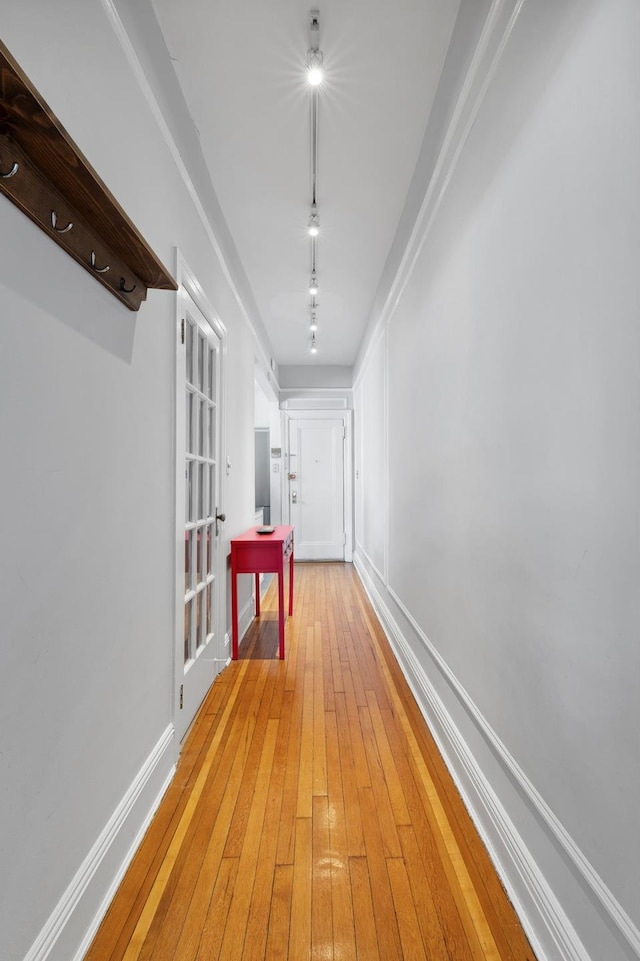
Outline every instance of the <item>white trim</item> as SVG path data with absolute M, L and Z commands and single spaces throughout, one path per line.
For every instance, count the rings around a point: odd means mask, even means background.
M 388 329 L 385 324 L 380 340 L 383 354 L 383 436 L 384 488 L 383 494 L 384 502 L 384 533 L 383 552 L 384 584 L 388 583 L 389 569 L 389 548 L 391 541 L 390 502 L 389 493 L 391 485 L 391 467 L 389 455 L 390 445 L 389 389 L 390 378 L 389 373 L 389 346 Z
M 354 562 L 357 567 L 357 561 L 358 555 L 363 556 L 371 569 L 375 573 L 382 583 L 386 583 L 384 575 L 379 569 L 375 563 L 361 543 L 357 540 L 356 545 L 356 552 L 354 558 Z
M 170 724 L 165 730 L 80 867 L 25 957 L 23 961 L 67 961 L 70 956 L 79 961 L 83 958 L 122 879 L 152 819 L 175 772 L 173 761 L 174 727 Z M 119 864 L 115 875 L 106 863 L 108 856 L 111 861 L 115 855 Z M 76 937 L 67 933 L 70 928 L 82 932 L 79 946 Z M 74 939 L 71 946 L 65 943 L 65 935 Z M 119 854 L 118 847 L 127 845 Z M 133 841 L 128 840 L 133 832 Z
M 562 961 L 592 961 L 590 956 L 566 914 L 474 757 L 368 572 L 356 553 L 354 564 L 421 710 L 427 718 L 434 737 L 470 813 L 488 849 L 532 943 L 541 960 L 548 957 Z M 464 688 L 392 588 L 387 588 L 388 593 L 438 667 L 485 740 L 548 834 L 552 836 L 574 867 L 583 885 L 599 903 L 607 917 L 609 927 L 614 929 L 636 955 L 640 958 L 640 932 L 593 867 L 496 734 Z
M 379 325 L 374 333 L 374 337 L 367 351 L 366 365 L 361 368 L 354 389 L 354 407 L 356 442 L 358 433 L 358 416 L 361 422 L 365 421 L 362 415 L 364 380 L 369 368 L 374 350 L 381 348 L 383 352 L 382 402 L 383 412 L 383 446 L 382 457 L 384 465 L 383 478 L 384 482 L 383 501 L 385 513 L 383 531 L 383 564 L 384 572 L 380 571 L 361 543 L 360 551 L 382 582 L 386 585 L 388 576 L 388 559 L 390 539 L 389 499 L 390 479 L 389 444 L 389 350 L 386 326 Z M 363 450 L 361 445 L 360 450 L 359 467 L 361 471 L 360 484 L 360 496 L 363 497 L 368 480 L 367 474 L 363 470 Z M 354 492 L 358 494 L 358 489 L 354 486 Z
M 297 397 L 285 399 L 280 405 L 280 409 L 287 410 L 348 410 L 348 397 L 340 396 L 338 397 L 313 397 L 309 398 Z
M 363 385 L 361 383 L 366 373 L 371 352 L 376 348 L 381 340 L 385 337 L 387 332 L 385 326 L 381 322 L 377 323 L 370 336 L 365 357 L 362 362 L 354 379 L 353 390 L 354 392 Z
M 431 174 L 428 186 L 396 272 L 390 284 L 375 324 L 364 336 L 362 357 L 354 365 L 354 384 L 358 382 L 381 328 L 387 325 L 395 310 L 413 273 L 419 255 L 428 237 L 458 162 L 519 16 L 525 0 L 493 0 L 453 111 Z
M 493 750 L 523 793 L 577 870 L 584 881 L 636 955 L 640 958 L 640 932 L 615 898 L 602 879 L 495 732 L 491 727 L 467 692 L 392 588 L 388 587 L 388 592 L 403 613 L 456 694 Z
M 243 605 L 239 611 L 238 620 L 238 644 L 239 648 L 255 618 L 255 593 L 252 592 L 247 602 Z M 252 577 L 253 581 L 253 575 L 246 575 Z
M 214 229 L 181 155 L 179 148 L 165 120 L 162 110 L 114 4 L 113 0 L 101 0 L 105 11 L 141 91 L 157 124 L 159 129 L 213 248 L 227 283 L 238 305 L 241 314 L 255 338 L 257 348 L 261 354 L 266 369 L 271 369 L 271 344 L 264 344 L 262 337 L 253 323 L 238 289 L 235 283 Z
M 317 387 L 305 385 L 290 387 L 280 387 L 279 392 L 281 396 L 285 394 L 309 393 L 345 395 L 350 395 L 353 390 L 353 386 L 333 387 L 327 386 L 321 387 Z M 295 396 L 292 398 L 284 398 L 283 403 L 290 399 L 296 400 Z
M 353 492 L 354 488 L 353 467 L 353 412 L 352 408 L 342 409 L 285 409 L 281 408 L 281 414 L 283 418 L 283 444 L 285 455 L 285 468 L 282 472 L 283 498 L 283 523 L 290 523 L 284 520 L 284 503 L 288 504 L 288 494 L 286 486 L 286 476 L 289 470 L 289 421 L 300 419 L 308 420 L 319 419 L 342 419 L 344 426 L 343 469 L 344 475 L 344 485 L 343 489 L 344 531 L 346 535 L 346 542 L 344 546 L 344 561 L 350 563 L 353 559 L 354 531 L 354 515 Z
M 226 326 L 214 309 L 205 292 L 180 250 L 175 248 L 175 274 L 178 286 L 175 296 L 175 348 L 173 411 L 174 415 L 174 520 L 175 536 L 173 636 L 173 648 L 171 653 L 173 672 L 171 715 L 181 738 L 186 732 L 196 714 L 184 719 L 181 713 L 179 691 L 185 680 L 184 662 L 179 639 L 183 631 L 184 605 L 184 589 L 180 574 L 184 560 L 184 416 L 181 405 L 184 392 L 184 351 L 180 335 L 182 322 L 185 317 L 189 300 L 195 306 L 220 342 L 219 385 L 219 461 L 217 465 L 219 489 L 219 510 L 224 513 L 226 493 L 226 473 L 223 468 L 227 455 L 227 430 L 226 373 L 227 333 Z M 226 662 L 227 652 L 224 630 L 227 618 L 226 603 L 226 560 L 223 547 L 225 540 L 221 532 L 218 548 L 217 568 L 214 574 L 214 630 L 218 639 L 214 657 L 209 659 L 215 665 Z M 179 752 L 179 738 L 176 739 L 176 751 Z

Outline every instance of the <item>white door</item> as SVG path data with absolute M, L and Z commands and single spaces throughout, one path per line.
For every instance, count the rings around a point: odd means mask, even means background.
M 178 741 L 182 739 L 215 677 L 219 668 L 222 653 L 220 608 L 221 602 L 220 550 L 221 532 L 221 455 L 220 451 L 222 338 L 183 287 L 179 295 L 177 380 L 177 554 L 175 704 L 174 718 Z
M 346 539 L 345 524 L 345 461 L 344 452 L 346 433 L 344 417 L 290 417 L 288 430 L 289 464 L 288 477 L 289 523 L 295 527 L 295 555 L 298 560 L 344 560 Z

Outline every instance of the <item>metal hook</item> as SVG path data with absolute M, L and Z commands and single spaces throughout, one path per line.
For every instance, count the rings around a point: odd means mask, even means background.
M 121 276 L 120 281 L 120 291 L 127 293 L 131 293 L 135 290 L 137 285 L 135 283 L 131 288 L 127 288 L 125 284 L 125 278 Z
M 56 226 L 57 222 L 57 215 L 55 210 L 51 210 L 51 223 L 52 229 L 56 232 L 61 234 L 69 231 L 73 228 L 73 223 L 69 222 L 65 227 L 61 228 Z
M 17 172 L 19 168 L 19 164 L 16 162 L 14 162 L 12 168 L 6 173 L 0 172 L 0 179 L 8 179 L 14 176 L 16 172 Z
M 96 256 L 95 251 L 92 251 L 91 256 L 91 266 L 95 272 L 100 273 L 105 273 L 110 269 L 109 265 L 100 268 L 96 266 Z

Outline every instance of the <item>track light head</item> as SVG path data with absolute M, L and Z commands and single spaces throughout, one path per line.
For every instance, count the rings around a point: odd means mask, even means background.
M 324 78 L 323 55 L 319 49 L 309 49 L 307 53 L 307 59 L 306 63 L 307 71 L 307 80 L 311 86 L 317 86 L 321 84 Z
M 307 78 L 309 83 L 313 86 L 317 86 L 322 82 L 324 74 L 323 61 L 323 54 L 319 48 L 320 40 L 319 10 L 313 8 L 310 13 L 309 49 L 307 52 Z
M 310 237 L 317 237 L 319 233 L 320 222 L 316 204 L 312 204 L 308 225 L 308 232 Z
M 311 297 L 316 297 L 318 293 L 318 282 L 316 273 L 314 272 L 311 276 L 309 287 L 309 292 Z

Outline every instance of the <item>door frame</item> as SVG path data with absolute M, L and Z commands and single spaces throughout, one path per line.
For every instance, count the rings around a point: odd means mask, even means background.
M 182 321 L 184 317 L 184 297 L 190 298 L 220 341 L 219 398 L 220 404 L 219 427 L 219 462 L 218 466 L 219 510 L 223 512 L 226 499 L 226 409 L 226 369 L 227 335 L 226 328 L 179 249 L 176 248 L 176 267 L 175 274 L 178 287 L 175 297 L 175 319 L 173 404 L 174 432 L 173 458 L 175 467 L 174 506 L 174 610 L 172 640 L 172 659 L 171 714 L 175 733 L 179 730 L 178 720 L 181 709 L 180 687 L 184 674 L 183 636 L 184 632 L 184 542 L 185 519 L 184 515 L 185 493 L 184 467 L 185 445 L 185 417 L 177 414 L 180 409 L 178 392 L 184 393 L 184 358 L 182 348 Z M 226 622 L 226 563 L 224 534 L 220 533 L 214 584 L 214 630 L 216 639 L 214 651 L 215 677 L 230 660 L 228 646 L 225 642 Z M 179 740 L 176 736 L 176 755 L 193 718 L 191 718 Z
M 284 449 L 284 468 L 282 472 L 282 485 L 283 523 L 290 524 L 290 483 L 288 476 L 290 469 L 289 446 L 289 421 L 294 420 L 332 419 L 337 420 L 342 419 L 345 429 L 345 437 L 343 455 L 343 477 L 344 519 L 346 539 L 344 550 L 345 562 L 353 562 L 353 515 L 354 511 L 353 494 L 353 410 L 345 408 L 322 409 L 288 408 L 282 411 L 282 433 Z

